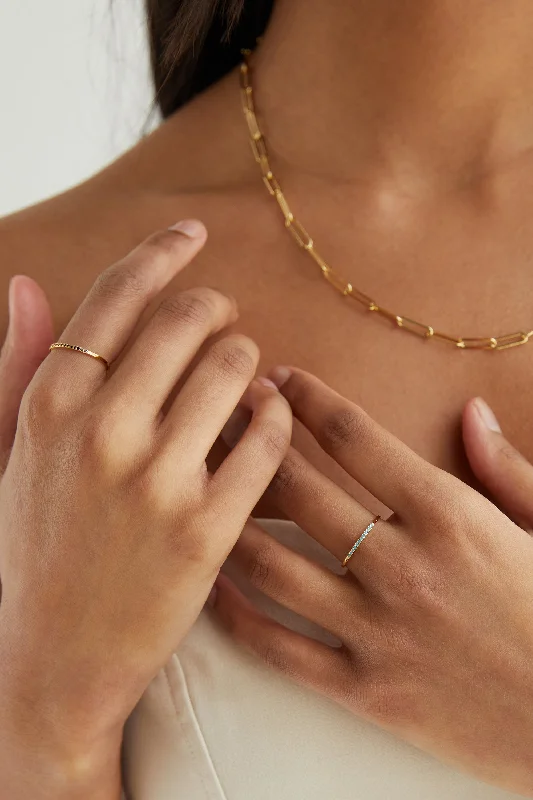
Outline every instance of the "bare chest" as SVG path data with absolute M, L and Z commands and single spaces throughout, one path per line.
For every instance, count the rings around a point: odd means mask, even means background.
M 247 210 L 245 204 L 200 197 L 172 203 L 167 201 L 133 209 L 119 225 L 101 224 L 99 232 L 90 231 L 53 243 L 29 271 L 41 282 L 52 299 L 59 330 L 73 312 L 97 273 L 154 229 L 168 224 L 180 215 L 197 215 L 205 221 L 211 234 L 205 251 L 180 277 L 173 290 L 201 284 L 214 286 L 237 297 L 241 314 L 237 328 L 257 341 L 261 349 L 263 373 L 276 364 L 293 364 L 310 371 L 359 404 L 426 459 L 468 480 L 460 435 L 460 414 L 468 398 L 481 395 L 494 409 L 508 437 L 533 460 L 533 421 L 530 410 L 533 381 L 533 343 L 503 352 L 463 351 L 440 342 L 411 335 L 344 297 L 324 281 L 318 269 L 305 252 L 297 248 L 273 210 L 260 217 L 263 206 Z M 431 220 L 416 234 L 399 230 L 386 237 L 368 219 L 333 233 L 322 227 L 323 253 L 335 268 L 379 304 L 457 336 L 495 335 L 533 328 L 533 234 L 520 220 L 491 226 L 457 220 Z

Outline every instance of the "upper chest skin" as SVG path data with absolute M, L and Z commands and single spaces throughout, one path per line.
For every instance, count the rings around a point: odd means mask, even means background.
M 262 350 L 261 372 L 279 363 L 305 367 L 360 406 L 431 462 L 466 478 L 459 428 L 461 409 L 470 397 L 481 395 L 493 406 L 508 435 L 528 457 L 533 458 L 533 425 L 530 408 L 533 379 L 533 344 L 505 352 L 467 352 L 408 335 L 346 300 L 325 283 L 306 254 L 297 248 L 285 230 L 275 208 L 262 195 L 234 196 L 210 196 L 131 202 L 107 221 L 94 209 L 93 222 L 69 220 L 66 228 L 20 225 L 19 235 L 33 238 L 24 258 L 3 265 L 4 279 L 18 270 L 34 276 L 43 286 L 52 300 L 59 333 L 99 271 L 106 267 L 152 230 L 167 225 L 181 216 L 198 216 L 206 222 L 210 235 L 205 252 L 175 281 L 172 290 L 198 285 L 212 285 L 236 296 L 241 313 L 237 328 L 256 340 Z M 461 335 L 504 333 L 533 324 L 533 276 L 528 248 L 533 251 L 533 235 L 503 230 L 497 235 L 487 227 L 484 235 L 461 231 L 461 224 L 450 219 L 413 236 L 379 236 L 377 232 L 345 232 L 334 240 L 322 224 L 324 254 L 355 283 L 389 308 Z M 97 350 L 97 342 L 82 343 Z
M 169 289 L 208 284 L 236 296 L 241 311 L 237 328 L 258 342 L 262 356 L 260 369 L 263 373 L 276 364 L 291 364 L 311 371 L 368 412 L 430 462 L 471 481 L 461 446 L 460 417 L 466 400 L 480 394 L 492 405 L 508 437 L 533 461 L 533 422 L 529 413 L 533 383 L 533 343 L 503 353 L 466 351 L 408 335 L 338 295 L 321 277 L 310 257 L 297 247 L 284 227 L 278 210 L 254 172 L 234 188 L 175 192 L 124 187 L 124 171 L 116 170 L 106 179 L 101 179 L 0 224 L 0 291 L 4 297 L 9 277 L 19 271 L 37 278 L 51 299 L 59 333 L 98 274 L 154 230 L 188 216 L 200 217 L 210 233 L 206 248 Z M 531 167 L 511 173 L 489 190 L 451 202 L 418 202 L 385 191 L 375 194 L 344 188 L 323 197 L 314 185 L 297 182 L 284 186 L 297 215 L 310 231 L 323 256 L 353 284 L 388 308 L 458 336 L 495 335 L 533 328 L 533 180 Z M 98 351 L 98 342 L 81 343 Z M 239 144 L 248 147 L 243 131 Z

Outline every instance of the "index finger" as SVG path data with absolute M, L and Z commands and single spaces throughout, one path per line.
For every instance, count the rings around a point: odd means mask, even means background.
M 282 367 L 274 370 L 271 377 L 290 404 L 295 417 L 309 430 L 323 450 L 331 456 L 345 471 L 382 503 L 397 514 L 410 514 L 415 496 L 419 499 L 426 496 L 428 488 L 434 490 L 435 477 L 438 471 L 376 422 L 358 406 L 347 400 L 314 376 L 299 369 Z
M 110 363 L 117 358 L 135 329 L 141 315 L 153 299 L 190 261 L 205 243 L 207 232 L 202 223 L 195 220 L 187 220 L 167 230 L 153 234 L 124 258 L 101 274 L 62 334 L 59 341 L 97 353 Z M 48 357 L 44 366 L 45 375 L 49 378 L 60 381 L 69 380 L 69 391 L 77 389 L 72 380 L 78 381 L 84 395 L 100 386 L 105 379 L 105 370 L 101 362 L 70 350 L 54 350 Z

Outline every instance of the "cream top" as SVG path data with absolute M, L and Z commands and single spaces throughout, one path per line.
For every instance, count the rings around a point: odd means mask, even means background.
M 148 688 L 125 728 L 124 766 L 128 795 L 132 800 L 334 800 L 510 800 L 518 796 L 499 790 L 459 773 L 316 694 L 275 673 L 233 643 L 208 611 L 204 611 L 185 641 Z M 301 550 L 302 534 L 291 522 L 262 523 L 273 534 Z M 290 614 L 265 600 L 262 605 L 286 623 Z M 314 542 L 315 554 L 327 562 L 328 556 Z M 305 629 L 300 620 L 296 626 L 291 616 L 291 626 Z

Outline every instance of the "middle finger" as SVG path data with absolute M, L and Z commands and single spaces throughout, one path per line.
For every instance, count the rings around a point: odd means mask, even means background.
M 155 419 L 178 381 L 192 361 L 205 340 L 236 320 L 237 312 L 235 301 L 210 288 L 198 288 L 173 295 L 163 300 L 153 316 L 107 384 L 107 390 L 123 398 L 135 398 L 135 406 L 131 405 L 131 409 L 150 419 Z
M 225 337 L 213 344 L 202 357 L 180 391 L 161 426 L 161 434 L 165 442 L 165 449 L 173 462 L 179 456 L 198 467 L 204 462 L 217 437 L 254 376 L 259 358 L 259 352 L 255 342 L 242 335 L 234 334 Z

